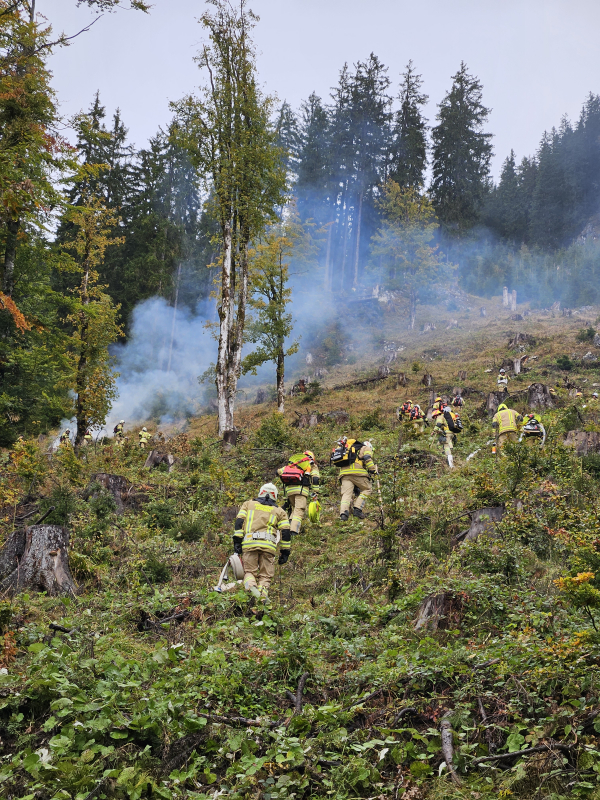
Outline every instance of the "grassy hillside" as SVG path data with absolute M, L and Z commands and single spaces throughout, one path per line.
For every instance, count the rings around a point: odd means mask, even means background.
M 412 798 L 600 798 L 600 521 L 598 513 L 600 454 L 578 458 L 563 442 L 568 430 L 600 431 L 600 412 L 587 402 L 599 372 L 580 360 L 594 346 L 576 335 L 595 321 L 598 309 L 571 318 L 535 313 L 516 323 L 495 303 L 487 302 L 488 318 L 479 318 L 477 298 L 470 299 L 473 310 L 420 309 L 420 322 L 436 321 L 436 331 L 408 334 L 392 309 L 365 334 L 365 348 L 326 374 L 320 396 L 291 398 L 283 418 L 269 404 L 240 406 L 241 444 L 225 453 L 215 436 L 215 417 L 200 417 L 162 446 L 178 458 L 174 470 L 143 468 L 146 453 L 105 442 L 76 456 L 69 448 L 47 457 L 48 441 L 23 443 L 2 457 L 3 536 L 7 537 L 23 515 L 56 507 L 46 522 L 68 526 L 71 534 L 70 564 L 80 587 L 76 598 L 49 598 L 33 592 L 0 601 L 0 795 L 9 798 L 265 798 Z M 287 565 L 277 569 L 269 607 L 263 609 L 241 591 L 219 594 L 211 590 L 229 552 L 235 511 L 298 447 L 314 449 L 324 476 L 322 525 L 306 524 Z M 509 384 L 516 393 L 535 381 L 557 385 L 566 377 L 588 397 L 576 402 L 561 388 L 557 407 L 543 415 L 550 435 L 545 449 L 510 444 L 503 459 L 491 455 L 491 425 L 482 408 L 486 393 L 495 388 L 496 367 L 509 355 L 508 340 L 517 330 L 535 337 L 529 371 Z M 383 528 L 374 493 L 365 520 L 339 523 L 337 474 L 327 465 L 330 448 L 340 433 L 372 439 L 381 473 L 384 507 Z M 406 397 L 426 405 L 429 391 L 419 382 L 427 370 L 440 388 L 465 385 L 481 392 L 468 398 L 452 472 L 430 433 L 416 440 L 395 420 L 395 407 Z M 383 358 L 383 339 L 404 347 L 391 369 L 409 372 L 410 385 L 397 390 L 394 377 L 365 388 L 326 389 L 374 375 Z M 491 533 L 459 546 L 455 537 L 469 525 L 467 511 L 504 504 L 505 516 Z M 132 484 L 125 514 L 117 515 L 114 500 L 91 479 L 101 471 L 123 476 Z M 328 419 L 307 431 L 292 426 L 299 412 L 348 411 L 351 423 L 342 429 Z M 414 626 L 432 597 L 441 614 Z M 561 354 L 574 362 L 569 372 L 555 366 Z M 513 405 L 524 411 L 526 394 L 518 394 Z M 441 319 L 456 319 L 460 327 L 447 330 Z M 448 741 L 452 741 L 453 775 L 448 764 Z

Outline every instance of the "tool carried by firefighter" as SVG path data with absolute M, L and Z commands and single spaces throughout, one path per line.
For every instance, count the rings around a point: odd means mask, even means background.
M 227 559 L 220 576 L 219 580 L 213 591 L 223 592 L 238 588 L 243 581 L 244 575 L 244 570 L 241 558 L 235 553 Z
M 536 440 L 540 441 L 540 446 L 544 446 L 546 438 L 546 431 L 540 417 L 534 413 L 531 413 L 525 416 L 523 425 L 521 429 L 520 442 L 524 439 Z

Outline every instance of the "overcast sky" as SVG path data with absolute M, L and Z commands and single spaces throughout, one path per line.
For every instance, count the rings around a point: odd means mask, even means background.
M 297 107 L 313 90 L 327 99 L 345 60 L 351 64 L 375 52 L 388 68 L 395 92 L 409 58 L 424 78 L 424 89 L 431 99 L 426 113 L 433 124 L 438 104 L 448 89 L 462 59 L 483 84 L 485 104 L 492 109 L 488 129 L 494 133 L 494 175 L 512 147 L 519 158 L 534 153 L 543 131 L 558 125 L 564 113 L 576 120 L 587 93 L 600 93 L 600 0 L 386 0 L 251 0 L 250 7 L 262 18 L 255 30 L 260 78 L 266 90 Z M 168 103 L 192 91 L 202 77 L 192 59 L 204 35 L 197 19 L 205 7 L 203 0 L 156 0 L 149 15 L 125 10 L 105 15 L 86 33 L 51 58 L 54 83 L 63 114 L 68 115 L 88 107 L 97 88 L 110 114 L 119 106 L 132 141 L 140 147 L 170 118 Z M 98 15 L 70 0 L 37 0 L 37 9 L 59 30 L 73 35 Z

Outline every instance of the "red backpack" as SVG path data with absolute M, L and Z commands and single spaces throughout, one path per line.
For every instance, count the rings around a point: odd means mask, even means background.
M 280 479 L 284 485 L 294 486 L 301 485 L 307 473 L 308 472 L 299 465 L 305 462 L 310 462 L 310 458 L 306 456 L 299 460 L 288 464 L 281 470 Z

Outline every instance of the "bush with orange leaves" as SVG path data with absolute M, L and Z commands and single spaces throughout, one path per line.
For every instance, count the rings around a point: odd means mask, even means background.
M 600 591 L 590 583 L 595 579 L 595 573 L 591 572 L 580 572 L 576 576 L 564 577 L 557 580 L 555 582 L 559 589 L 564 592 L 567 599 L 574 608 L 583 610 L 590 620 L 595 630 L 598 630 L 596 624 L 593 612 L 594 609 L 600 609 Z

